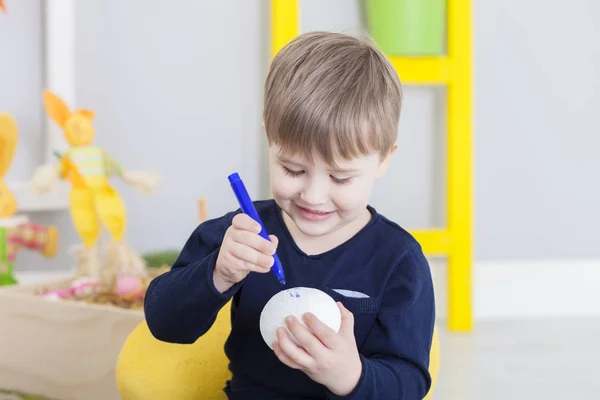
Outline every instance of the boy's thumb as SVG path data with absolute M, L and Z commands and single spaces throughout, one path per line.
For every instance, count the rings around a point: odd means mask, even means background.
M 352 338 L 354 341 L 354 315 L 350 311 L 345 308 L 341 302 L 337 302 L 339 308 L 341 313 L 341 324 L 339 334 L 344 337 Z

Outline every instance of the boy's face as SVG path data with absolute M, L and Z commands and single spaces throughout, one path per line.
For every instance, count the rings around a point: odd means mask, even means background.
M 385 173 L 389 159 L 381 160 L 379 154 L 373 154 L 356 158 L 350 161 L 341 160 L 336 162 L 339 167 L 335 169 L 316 156 L 312 164 L 307 158 L 300 155 L 287 155 L 279 154 L 279 146 L 273 144 L 270 148 L 270 180 L 272 193 L 276 202 L 295 224 L 298 230 L 306 236 L 316 237 L 346 230 L 356 229 L 355 222 L 364 217 L 375 181 Z

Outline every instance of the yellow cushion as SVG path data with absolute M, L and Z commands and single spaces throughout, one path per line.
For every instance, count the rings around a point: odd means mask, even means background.
M 117 362 L 116 372 L 117 386 L 123 400 L 160 400 L 169 399 L 186 400 L 227 399 L 222 389 L 230 376 L 228 361 L 224 353 L 223 348 L 231 328 L 230 319 L 230 302 L 221 309 L 212 328 L 193 344 L 187 345 L 170 344 L 158 341 L 151 335 L 145 322 L 140 323 L 128 337 L 122 349 Z M 431 353 L 430 370 L 435 384 L 439 371 L 439 343 L 436 331 L 434 333 L 433 344 Z M 431 394 L 425 398 L 430 399 Z
M 223 348 L 231 328 L 230 319 L 230 302 L 220 310 L 215 322 L 209 331 L 192 344 L 186 345 L 165 343 L 154 339 L 145 322 L 140 323 L 132 332 L 125 342 L 118 358 L 116 370 L 117 386 L 123 400 L 159 400 L 172 399 L 183 400 L 226 399 L 226 395 L 222 390 L 230 375 L 228 364 Z
M 439 375 L 440 367 L 440 345 L 437 330 L 434 330 L 431 350 L 430 353 L 430 361 L 429 370 L 432 380 L 432 385 L 430 390 L 428 394 L 423 400 L 430 400 L 433 395 L 433 391 Z

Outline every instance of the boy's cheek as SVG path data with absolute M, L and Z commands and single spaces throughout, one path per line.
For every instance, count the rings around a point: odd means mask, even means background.
M 360 213 L 366 206 L 368 202 L 362 201 L 358 199 L 353 199 L 356 201 L 350 202 L 346 200 L 337 202 L 336 207 L 338 210 L 342 212 L 348 216 L 352 215 L 353 216 Z
M 364 208 L 369 202 L 371 198 L 372 186 L 366 184 L 356 183 L 353 185 L 349 185 L 343 188 L 336 193 L 335 194 L 335 201 L 337 209 L 344 211 L 350 211 Z
M 278 179 L 271 182 L 271 189 L 273 193 L 273 196 L 277 199 L 283 200 L 287 200 L 294 197 L 296 192 L 297 192 L 297 188 L 295 184 L 283 178 L 284 179 Z

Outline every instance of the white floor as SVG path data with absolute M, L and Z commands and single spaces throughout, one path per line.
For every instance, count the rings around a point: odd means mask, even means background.
M 440 325 L 440 338 L 442 355 L 440 377 L 433 396 L 435 400 L 584 400 L 600 399 L 600 319 L 569 319 L 477 322 L 475 331 L 471 334 L 452 334 Z

